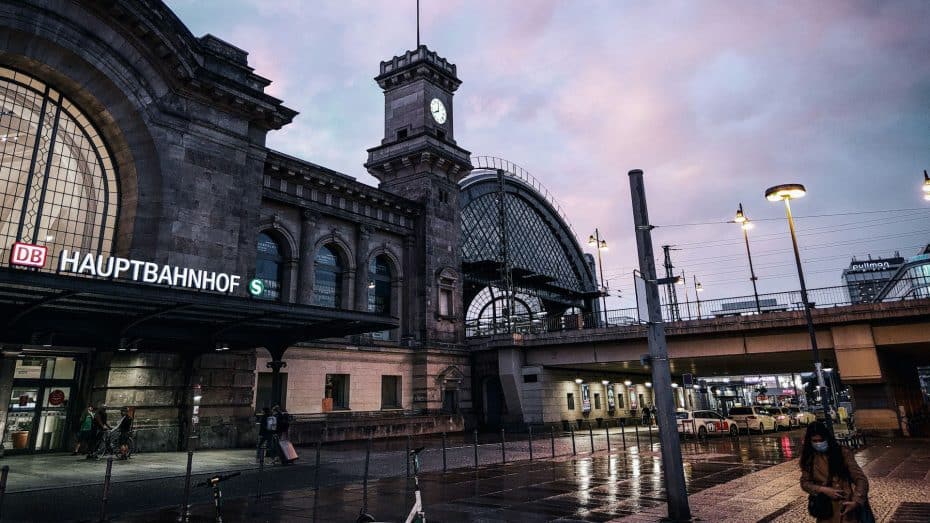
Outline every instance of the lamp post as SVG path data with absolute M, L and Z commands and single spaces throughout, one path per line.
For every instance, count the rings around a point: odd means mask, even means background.
M 694 287 L 697 305 L 697 313 L 698 319 L 701 319 L 702 314 L 701 310 L 700 293 L 704 291 L 702 284 L 698 281 L 696 276 L 692 275 L 692 280 L 694 283 Z
M 930 176 L 926 170 L 923 171 L 924 177 L 924 181 L 922 187 L 923 196 L 925 200 L 930 201 Z
M 808 332 L 810 337 L 812 354 L 819 387 L 824 391 L 825 387 L 824 373 L 816 338 L 816 334 L 811 313 L 811 305 L 809 301 L 797 242 L 795 228 L 790 206 L 790 200 L 803 197 L 807 192 L 802 184 L 784 184 L 768 188 L 765 192 L 766 199 L 773 202 L 784 201 L 786 212 L 799 279 Z M 825 394 L 821 394 L 825 423 L 832 434 L 833 429 L 830 414 L 830 399 Z
M 600 278 L 601 295 L 602 299 L 604 320 L 604 326 L 606 327 L 608 322 L 607 319 L 606 289 L 604 285 L 604 280 L 603 267 L 601 253 L 602 250 L 607 251 L 607 244 L 606 240 L 601 239 L 599 235 L 599 231 L 596 227 L 594 235 L 590 235 L 588 241 L 588 245 L 596 248 L 597 252 L 597 256 Z
M 741 226 L 743 233 L 749 265 L 757 313 L 761 315 L 761 309 L 756 282 L 757 278 L 754 272 L 748 236 L 748 231 L 753 225 L 751 221 L 745 215 L 743 209 L 742 204 L 740 203 L 733 221 Z
M 691 320 L 692 318 L 691 313 L 691 309 L 689 301 L 688 291 L 686 283 L 686 279 L 685 272 L 682 270 L 681 277 L 676 284 L 684 286 L 685 298 L 685 305 L 687 308 L 688 315 L 688 319 Z

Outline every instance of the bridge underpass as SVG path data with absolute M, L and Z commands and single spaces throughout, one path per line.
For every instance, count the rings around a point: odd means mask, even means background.
M 648 353 L 644 325 L 570 330 L 537 334 L 500 335 L 470 339 L 475 361 L 475 389 L 482 400 L 477 403 L 485 424 L 560 423 L 564 420 L 631 417 L 644 402 L 649 405 L 649 370 L 640 363 L 640 356 Z M 899 408 L 909 417 L 923 405 L 916 367 L 930 364 L 930 300 L 907 301 L 832 307 L 813 310 L 818 341 L 825 367 L 832 367 L 850 391 L 858 426 L 864 430 L 887 432 L 899 430 Z M 811 372 L 813 368 L 803 311 L 788 311 L 757 315 L 674 322 L 666 324 L 673 377 L 680 385 L 684 372 L 702 379 L 713 377 Z M 609 409 L 609 395 L 615 396 L 613 412 Z M 584 402 L 590 403 L 590 412 L 583 412 Z

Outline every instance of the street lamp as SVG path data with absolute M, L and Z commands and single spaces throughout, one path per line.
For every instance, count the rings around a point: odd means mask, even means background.
M 803 197 L 807 191 L 802 184 L 784 184 L 768 188 L 765 192 L 766 199 L 773 202 L 784 201 L 786 212 L 800 284 L 801 294 L 811 345 L 813 360 L 820 390 L 825 390 L 825 380 L 811 312 L 811 305 L 809 301 L 797 242 L 794 223 L 789 200 Z M 832 434 L 832 420 L 830 416 L 829 399 L 826 395 L 822 395 L 822 408 L 824 412 L 824 420 Z
M 922 190 L 924 194 L 924 199 L 930 202 L 930 176 L 926 170 L 924 170 L 924 182 L 922 186 Z
M 697 314 L 699 320 L 702 315 L 701 310 L 700 294 L 704 289 L 701 283 L 697 279 L 693 274 L 692 279 L 694 283 L 694 287 L 697 305 Z
M 744 213 L 742 204 L 740 203 L 733 221 L 741 226 L 745 242 L 751 276 L 751 280 L 754 291 L 755 302 L 758 314 L 761 314 L 761 309 L 756 282 L 757 278 L 755 275 L 752 261 L 748 236 L 748 231 L 753 225 L 752 223 Z
M 607 327 L 607 310 L 606 297 L 607 293 L 604 284 L 603 264 L 602 263 L 601 251 L 607 251 L 607 244 L 606 240 L 601 239 L 599 235 L 599 231 L 596 227 L 594 235 L 590 235 L 588 241 L 588 245 L 597 249 L 597 257 L 600 276 L 600 282 L 602 302 L 604 311 L 604 326 Z

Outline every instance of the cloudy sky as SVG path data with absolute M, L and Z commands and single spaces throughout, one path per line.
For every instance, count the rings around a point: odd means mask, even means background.
M 457 65 L 463 84 L 455 98 L 458 143 L 475 154 L 503 157 L 527 169 L 555 195 L 582 240 L 597 227 L 610 244 L 603 263 L 610 288 L 623 291 L 624 299 L 611 298 L 611 307 L 632 304 L 631 271 L 636 265 L 627 171 L 644 169 L 655 245 L 676 245 L 672 260 L 690 282 L 695 273 L 705 288 L 702 299 L 752 294 L 741 231 L 729 221 L 740 201 L 757 224 L 750 234 L 761 293 L 798 288 L 783 209 L 763 199 L 766 187 L 791 181 L 806 184 L 809 194 L 794 204 L 809 287 L 837 285 L 852 256 L 912 255 L 930 240 L 930 203 L 920 199 L 921 171 L 930 167 L 930 2 L 780 1 L 765 2 L 474 0 L 421 0 L 422 41 Z M 349 174 L 368 184 L 378 185 L 363 169 L 367 149 L 382 139 L 383 97 L 374 80 L 380 61 L 415 47 L 415 0 L 168 0 L 168 4 L 195 35 L 210 33 L 246 50 L 256 72 L 274 81 L 267 90 L 301 113 L 288 127 L 269 136 L 269 146 Z

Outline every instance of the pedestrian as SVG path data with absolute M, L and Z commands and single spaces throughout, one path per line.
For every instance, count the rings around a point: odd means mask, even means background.
M 107 422 L 106 404 L 102 404 L 96 409 L 93 420 L 92 437 L 93 442 L 88 450 L 87 459 L 93 459 L 98 457 L 98 453 L 101 449 L 101 443 L 108 433 L 111 428 Z
M 260 462 L 265 452 L 269 450 L 272 457 L 277 456 L 277 444 L 274 438 L 277 425 L 277 418 L 272 414 L 271 409 L 266 406 L 258 417 L 259 429 L 259 436 L 256 459 L 256 462 Z
M 273 409 L 275 417 L 277 418 L 275 436 L 280 454 L 280 458 L 281 464 L 290 464 L 294 462 L 298 456 L 292 444 L 289 440 L 289 428 L 291 417 L 287 410 L 276 405 Z
M 644 405 L 642 409 L 642 425 L 648 425 L 650 422 L 650 408 L 646 405 Z
M 88 405 L 86 411 L 83 413 L 79 422 L 79 427 L 76 444 L 72 453 L 72 457 L 78 455 L 82 449 L 87 453 L 88 447 L 92 446 L 93 440 L 93 431 L 95 412 L 93 405 Z
M 874 516 L 868 503 L 868 480 L 855 460 L 851 451 L 840 446 L 835 438 L 824 423 L 817 421 L 808 426 L 804 439 L 800 457 L 801 478 L 800 487 L 809 494 L 808 512 L 820 523 L 834 523 L 875 522 Z
M 109 434 L 110 440 L 110 449 L 116 453 L 119 459 L 128 459 L 130 452 L 128 441 L 129 434 L 132 429 L 132 418 L 129 414 L 129 409 L 123 406 L 120 410 L 121 417 L 113 431 Z

